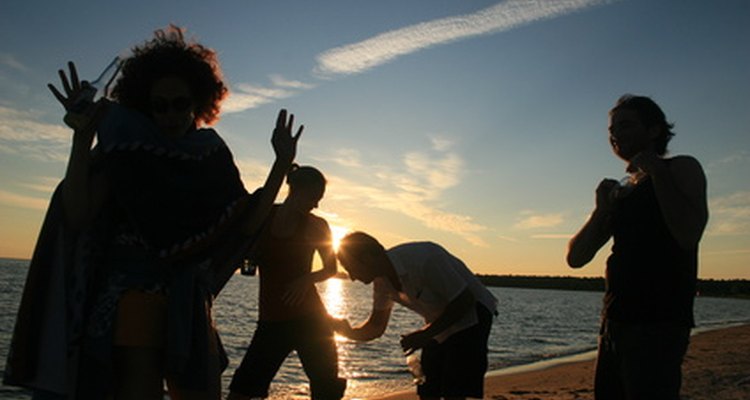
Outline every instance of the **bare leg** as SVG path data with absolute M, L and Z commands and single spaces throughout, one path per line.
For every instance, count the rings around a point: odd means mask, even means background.
M 163 400 L 163 372 L 161 368 L 163 357 L 162 350 L 155 348 L 123 346 L 115 346 L 114 350 L 115 386 L 114 400 Z

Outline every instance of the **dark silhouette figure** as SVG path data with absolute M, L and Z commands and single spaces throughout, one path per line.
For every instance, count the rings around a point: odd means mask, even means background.
M 271 381 L 291 351 L 295 350 L 310 381 L 312 399 L 341 399 L 347 382 L 338 377 L 337 351 L 330 319 L 314 284 L 327 279 L 336 274 L 336 259 L 332 244 L 331 232 L 326 220 L 310 213 L 324 196 L 326 180 L 317 169 L 308 166 L 298 167 L 294 165 L 288 176 L 289 193 L 283 203 L 274 207 L 252 257 L 260 272 L 259 319 L 252 341 L 232 380 L 228 399 L 233 400 L 267 397 Z M 320 255 L 324 269 L 312 272 L 312 262 L 316 252 Z
M 89 85 L 79 80 L 74 64 L 69 63 L 69 75 L 60 70 L 62 92 L 50 84 L 49 88 L 68 112 L 64 121 L 74 130 L 72 148 L 65 176 L 53 196 L 31 263 L 6 369 L 5 384 L 25 386 L 52 395 L 69 398 L 162 399 L 165 380 L 172 399 L 219 399 L 221 391 L 220 374 L 228 363 L 211 318 L 211 303 L 223 284 L 246 255 L 296 154 L 296 146 L 302 127 L 292 136 L 293 117 L 281 110 L 271 139 L 276 158 L 263 188 L 251 195 L 245 190 L 229 149 L 213 129 L 203 127 L 218 119 L 220 101 L 227 95 L 214 50 L 184 39 L 182 29 L 172 26 L 155 32 L 155 38 L 133 49 L 133 55 L 124 61 L 110 100 L 82 104 L 78 100 Z
M 373 306 L 370 317 L 359 326 L 352 328 L 347 320 L 334 320 L 336 332 L 355 340 L 368 341 L 383 336 L 395 301 L 419 314 L 425 319 L 425 326 L 402 337 L 401 345 L 406 355 L 422 348 L 421 367 L 425 380 L 416 390 L 421 398 L 448 398 L 483 397 L 484 375 L 487 369 L 487 341 L 498 301 L 481 283 L 462 261 L 437 244 L 430 242 L 415 242 L 401 244 L 387 250 L 373 237 L 361 232 L 354 232 L 342 238 L 337 256 L 351 278 L 373 286 Z
M 627 95 L 620 98 L 609 114 L 609 138 L 614 154 L 626 162 L 629 175 L 621 184 L 612 179 L 604 179 L 596 189 L 596 206 L 588 221 L 570 242 L 567 263 L 574 268 L 585 266 L 609 239 L 614 238 L 606 269 L 606 288 L 595 382 L 595 396 L 596 400 L 613 399 L 643 400 L 647 399 L 678 400 L 681 383 L 681 364 L 688 345 L 690 330 L 694 326 L 693 305 L 696 288 L 698 261 L 698 245 L 708 218 L 705 175 L 698 161 L 690 156 L 665 157 L 668 142 L 674 134 L 660 107 L 648 97 Z

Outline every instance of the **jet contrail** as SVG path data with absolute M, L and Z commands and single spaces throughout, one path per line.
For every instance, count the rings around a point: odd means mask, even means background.
M 604 3 L 609 3 L 614 0 L 508 0 L 475 13 L 459 16 L 449 17 L 422 23 L 383 33 L 363 41 L 330 49 L 317 56 L 317 65 L 313 73 L 321 77 L 328 77 L 360 73 L 393 60 L 398 57 L 431 47 L 452 42 L 471 37 L 501 32 L 536 21 L 557 17 Z

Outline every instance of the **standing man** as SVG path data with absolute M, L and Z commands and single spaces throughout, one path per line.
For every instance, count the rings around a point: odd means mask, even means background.
M 606 268 L 606 289 L 595 380 L 595 396 L 596 400 L 623 399 L 647 399 L 678 400 L 681 383 L 681 364 L 688 345 L 690 330 L 694 326 L 693 305 L 697 279 L 698 245 L 708 219 L 705 175 L 699 162 L 691 156 L 665 157 L 668 142 L 674 134 L 660 107 L 648 97 L 625 95 L 619 99 L 609 114 L 609 140 L 615 155 L 625 161 L 630 178 L 624 185 L 612 179 L 604 179 L 596 189 L 596 206 L 589 219 L 569 243 L 567 262 L 573 269 L 586 265 L 611 237 L 613 244 Z
M 493 317 L 496 313 L 497 300 L 462 262 L 439 245 L 429 242 L 405 243 L 387 250 L 373 237 L 361 232 L 354 232 L 342 238 L 337 256 L 352 280 L 358 280 L 366 284 L 373 283 L 373 308 L 370 316 L 362 325 L 352 328 L 347 320 L 335 321 L 337 332 L 353 340 L 368 341 L 383 336 L 395 301 L 425 317 L 426 324 L 420 329 L 403 336 L 400 345 L 407 354 L 422 348 L 421 362 L 426 381 L 416 389 L 421 398 L 443 398 L 460 399 L 468 397 L 483 398 L 484 375 L 487 369 L 487 343 Z

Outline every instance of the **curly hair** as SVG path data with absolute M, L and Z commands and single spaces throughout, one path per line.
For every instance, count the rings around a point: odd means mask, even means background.
M 156 30 L 153 39 L 133 48 L 133 55 L 123 62 L 121 75 L 112 91 L 112 97 L 122 105 L 150 114 L 149 98 L 151 88 L 157 80 L 170 76 L 181 78 L 189 86 L 195 105 L 195 123 L 209 125 L 218 120 L 220 111 L 220 103 L 228 95 L 228 90 L 224 83 L 215 51 L 200 44 L 185 40 L 183 29 L 170 24 L 167 28 Z

